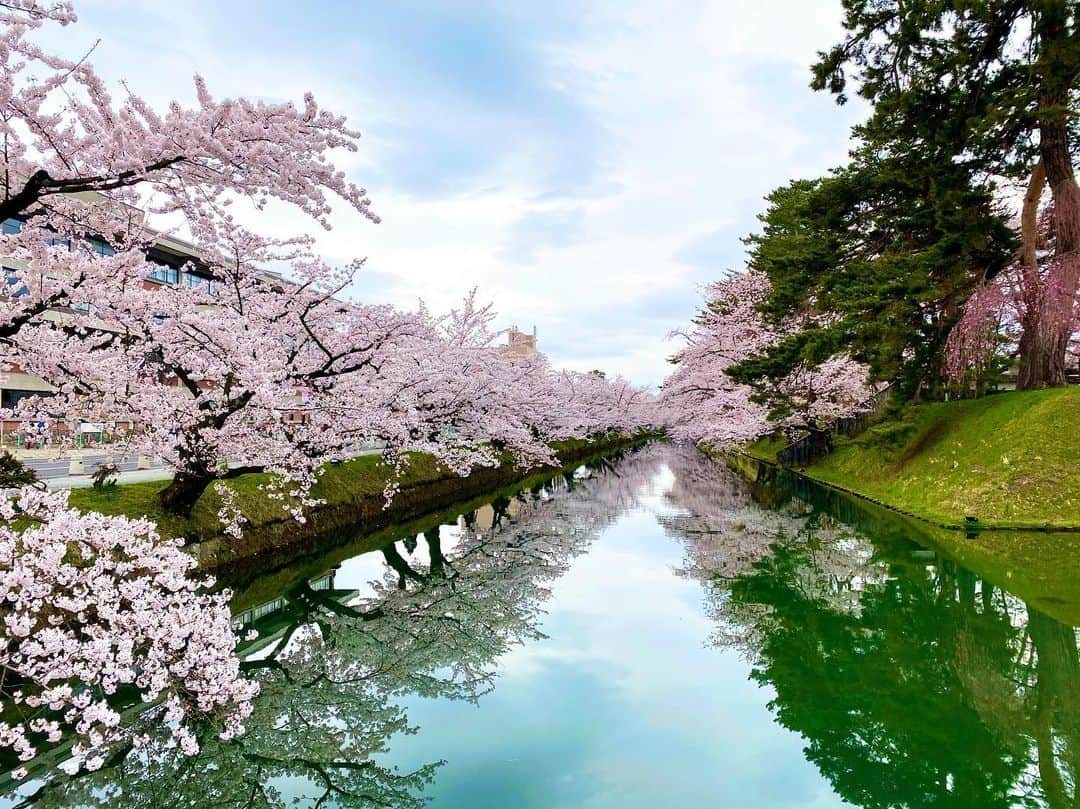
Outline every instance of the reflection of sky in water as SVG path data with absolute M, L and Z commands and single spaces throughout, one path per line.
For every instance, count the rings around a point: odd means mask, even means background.
M 374 592 L 370 582 L 382 579 L 387 569 L 383 556 L 378 552 L 362 554 L 343 561 L 335 575 L 335 587 L 342 589 L 353 589 L 358 591 L 357 600 L 373 597 Z M 398 551 L 411 565 L 421 568 L 427 568 L 430 564 L 429 548 L 421 535 L 417 535 L 417 541 L 410 551 L 401 540 L 395 544 Z M 440 546 L 444 554 L 452 554 L 460 542 L 461 534 L 457 525 L 442 525 L 439 532 Z
M 680 544 L 667 537 L 654 516 L 662 508 L 659 497 L 647 497 L 640 508 L 617 519 L 555 585 L 542 628 L 549 639 L 517 647 L 501 659 L 495 689 L 476 704 L 412 698 L 406 702 L 411 722 L 421 728 L 417 735 L 393 738 L 387 761 L 407 770 L 437 759 L 447 760 L 430 789 L 431 807 L 680 807 L 684 806 L 825 807 L 843 806 L 813 765 L 804 760 L 801 738 L 775 725 L 766 706 L 772 693 L 748 681 L 749 666 L 734 653 L 703 646 L 713 626 L 702 613 L 700 584 L 672 574 L 682 558 Z M 370 554 L 344 564 L 337 585 L 355 587 L 381 574 L 381 557 Z M 665 473 L 656 483 L 670 486 L 671 476 Z
M 346 761 L 325 786 L 389 798 L 383 805 L 400 805 L 387 764 L 403 775 L 443 759 L 428 793 L 434 807 L 837 807 L 830 785 L 864 806 L 958 806 L 1065 805 L 1040 784 L 1048 771 L 1058 789 L 1075 790 L 1070 740 L 1080 738 L 1075 684 L 1080 673 L 1074 626 L 1054 620 L 946 557 L 912 542 L 904 525 L 890 525 L 823 498 L 789 499 L 780 487 L 762 489 L 753 503 L 740 479 L 691 451 L 657 447 L 524 494 L 496 499 L 448 526 L 397 541 L 392 552 L 365 553 L 342 563 L 336 584 L 356 591 L 364 620 L 338 619 L 311 604 L 315 591 L 298 586 L 334 562 L 305 560 L 289 576 L 275 575 L 255 593 L 284 592 L 297 613 L 265 638 L 291 637 L 300 658 L 291 678 L 267 676 L 246 736 L 234 745 L 212 744 L 181 768 L 152 766 L 58 782 L 58 806 L 81 807 L 92 793 L 96 806 L 170 807 L 176 791 L 191 793 L 199 807 L 246 805 L 252 784 L 280 787 L 284 805 L 314 806 L 329 768 Z M 780 727 L 767 707 L 775 693 L 748 680 L 750 667 L 732 650 L 744 649 L 762 661 L 759 676 L 782 694 L 776 709 L 787 726 L 807 733 L 828 783 L 803 756 L 804 739 Z M 495 689 L 473 705 L 463 701 L 498 652 Z M 419 735 L 394 735 L 400 713 L 385 710 L 385 694 L 396 693 Z M 761 563 L 728 587 L 701 589 L 712 576 L 745 574 L 755 559 Z M 530 637 L 538 619 L 548 638 L 505 649 L 512 638 Z M 99 790 L 116 783 L 124 788 L 123 800 Z M 792 540 L 766 550 L 764 544 L 783 534 Z M 355 805 L 331 795 L 325 806 Z M 389 748 L 369 767 L 370 750 Z M 850 532 L 863 524 L 874 540 Z

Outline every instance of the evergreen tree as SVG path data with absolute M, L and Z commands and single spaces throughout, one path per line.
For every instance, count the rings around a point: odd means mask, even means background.
M 1029 389 L 1065 383 L 1065 352 L 1074 323 L 1076 294 L 1080 285 L 1080 191 L 1075 176 L 1073 159 L 1080 136 L 1077 113 L 1080 72 L 1080 1 L 1061 0 L 844 0 L 846 38 L 821 56 L 814 68 L 813 88 L 833 92 L 842 104 L 853 79 L 860 95 L 875 105 L 871 119 L 855 131 L 875 155 L 927 160 L 932 166 L 956 165 L 976 176 L 1044 174 L 1055 205 L 1055 263 L 1025 311 L 1020 384 Z
M 762 233 L 750 237 L 750 268 L 768 277 L 772 290 L 761 310 L 773 323 L 796 316 L 802 327 L 762 354 L 740 364 L 730 372 L 735 378 L 765 387 L 800 364 L 815 365 L 841 352 L 869 365 L 874 379 L 906 379 L 908 393 L 914 393 L 923 380 L 939 378 L 943 344 L 964 300 L 985 274 L 995 272 L 1014 251 L 1012 236 L 993 206 L 990 190 L 977 184 L 966 166 L 915 155 L 884 155 L 870 147 L 856 152 L 850 165 L 821 180 L 794 182 L 769 194 Z

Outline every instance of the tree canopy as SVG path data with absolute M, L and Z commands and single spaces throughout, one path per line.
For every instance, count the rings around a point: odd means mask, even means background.
M 965 299 L 988 272 L 992 274 L 1007 261 L 1016 245 L 988 190 L 977 187 L 966 168 L 948 162 L 939 166 L 922 159 L 883 155 L 862 148 L 849 165 L 820 180 L 793 182 L 769 194 L 767 210 L 759 217 L 763 230 L 747 239 L 750 249 L 749 268 L 768 277 L 772 291 L 760 308 L 771 322 L 794 318 L 799 325 L 783 341 L 732 369 L 733 377 L 750 383 L 781 378 L 799 363 L 819 364 L 840 351 L 867 365 L 876 380 L 908 379 L 912 385 L 938 376 L 943 345 Z
M 953 164 L 966 170 L 976 188 L 988 188 L 993 177 L 1023 177 L 1044 171 L 1055 210 L 1055 262 L 1042 276 L 1021 316 L 1026 338 L 1021 344 L 1021 386 L 1031 388 L 1063 384 L 1066 349 L 1076 326 L 1076 297 L 1080 282 L 1080 193 L 1073 170 L 1080 137 L 1080 4 L 1072 0 L 884 0 L 845 0 L 845 39 L 821 55 L 813 70 L 813 88 L 832 92 L 844 104 L 851 84 L 874 106 L 869 120 L 855 128 L 855 135 L 878 155 L 897 156 L 938 166 Z M 992 277 L 995 265 L 985 267 L 987 277 Z

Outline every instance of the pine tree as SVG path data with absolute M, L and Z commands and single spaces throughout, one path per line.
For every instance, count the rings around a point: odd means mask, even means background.
M 1056 260 L 1027 309 L 1021 351 L 1020 387 L 1037 388 L 1065 383 L 1065 352 L 1074 321 L 1074 308 L 1080 281 L 1080 195 L 1073 164 L 1080 133 L 1077 115 L 1080 72 L 1080 2 L 1068 0 L 844 0 L 846 39 L 821 56 L 814 68 L 813 88 L 835 93 L 840 104 L 846 101 L 849 82 L 874 106 L 872 117 L 855 132 L 877 155 L 920 157 L 938 165 L 964 166 L 973 177 L 1045 175 L 1054 203 Z

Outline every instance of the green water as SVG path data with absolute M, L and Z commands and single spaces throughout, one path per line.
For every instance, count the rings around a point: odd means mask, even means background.
M 1080 602 L 1058 554 L 1044 571 L 1031 548 L 1059 537 L 938 537 L 794 481 L 774 480 L 753 485 L 693 450 L 653 445 L 605 464 L 403 528 L 398 541 L 372 552 L 360 537 L 258 579 L 237 570 L 236 608 L 257 619 L 262 636 L 246 652 L 263 688 L 245 738 L 227 744 L 206 733 L 200 755 L 186 759 L 163 746 L 118 758 L 99 773 L 68 781 L 39 763 L 21 794 L 36 806 L 207 807 L 365 806 L 500 807 L 1077 807 L 1076 777 L 1080 763 L 1080 662 L 1076 630 L 1069 622 Z M 1022 572 L 1001 551 L 1026 553 Z

